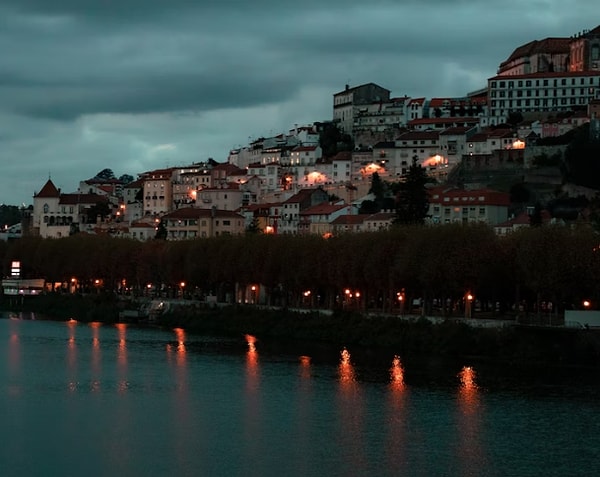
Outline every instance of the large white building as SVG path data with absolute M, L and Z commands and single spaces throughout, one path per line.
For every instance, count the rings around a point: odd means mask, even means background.
M 549 112 L 571 111 L 575 109 L 586 109 L 590 102 L 600 98 L 600 71 L 595 72 L 590 71 L 586 72 L 555 72 L 505 76 L 501 75 L 493 77 L 488 80 L 490 125 L 506 123 L 512 113 Z

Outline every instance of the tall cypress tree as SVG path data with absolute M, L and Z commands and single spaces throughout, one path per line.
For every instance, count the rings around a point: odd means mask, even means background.
M 396 198 L 397 202 L 396 214 L 396 218 L 395 222 L 399 224 L 423 224 L 428 212 L 429 204 L 429 200 L 426 185 L 429 181 L 428 177 L 425 170 L 421 165 L 417 164 L 417 158 L 414 156 L 412 164 L 409 168 L 405 178 L 405 181 L 399 184 L 398 191 Z

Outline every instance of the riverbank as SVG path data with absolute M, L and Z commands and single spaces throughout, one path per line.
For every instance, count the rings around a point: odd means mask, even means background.
M 184 328 L 188 333 L 239 337 L 249 334 L 257 337 L 264 346 L 289 343 L 307 343 L 335 348 L 348 347 L 359 348 L 368 353 L 397 354 L 404 356 L 431 356 L 510 363 L 520 363 L 568 366 L 600 367 L 600 331 L 557 327 L 533 327 L 517 326 L 479 327 L 471 326 L 460 320 L 445 320 L 436 323 L 422 317 L 408 320 L 395 316 L 371 316 L 356 312 L 336 311 L 326 314 L 315 311 L 273 310 L 261 309 L 251 305 L 210 306 L 198 304 L 186 306 L 170 306 L 168 311 L 156 317 L 153 326 Z M 120 312 L 133 305 L 111 295 L 80 295 L 50 294 L 16 304 L 1 302 L 2 308 L 37 313 L 38 319 L 50 319 L 67 320 L 73 318 L 83 322 L 98 321 L 108 323 L 118 322 Z

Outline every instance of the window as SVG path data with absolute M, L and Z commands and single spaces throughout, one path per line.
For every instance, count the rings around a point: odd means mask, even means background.
M 230 220 L 223 220 L 223 226 L 230 226 L 231 224 Z

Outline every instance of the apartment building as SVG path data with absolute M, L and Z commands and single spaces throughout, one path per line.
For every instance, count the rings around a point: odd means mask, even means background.
M 508 208 L 510 204 L 510 194 L 486 189 L 466 190 L 442 186 L 430 189 L 429 198 L 428 222 L 434 224 L 481 222 L 494 225 L 504 222 L 508 219 Z
M 236 235 L 244 233 L 245 229 L 245 224 L 243 216 L 232 211 L 220 210 L 214 208 L 210 209 L 201 209 L 190 207 L 179 209 L 164 215 L 161 219 L 167 231 L 167 240 L 185 240 L 189 239 L 213 237 L 225 235 Z
M 589 103 L 596 99 L 600 99 L 600 72 L 586 71 L 588 72 L 553 72 L 506 76 L 501 75 L 488 79 L 488 86 L 490 102 L 490 116 L 489 121 L 491 125 L 506 123 L 512 113 L 547 112 L 553 112 L 572 111 L 578 109 L 586 109 Z
M 143 210 L 144 216 L 159 216 L 171 210 L 172 204 L 172 184 L 173 168 L 160 169 L 144 173 L 139 177 L 143 182 L 143 200 L 144 208 Z
M 390 91 L 374 83 L 368 83 L 352 88 L 347 84 L 344 90 L 333 95 L 333 119 L 344 133 L 349 134 L 353 133 L 354 122 L 360 108 L 378 102 L 387 103 L 390 99 Z

